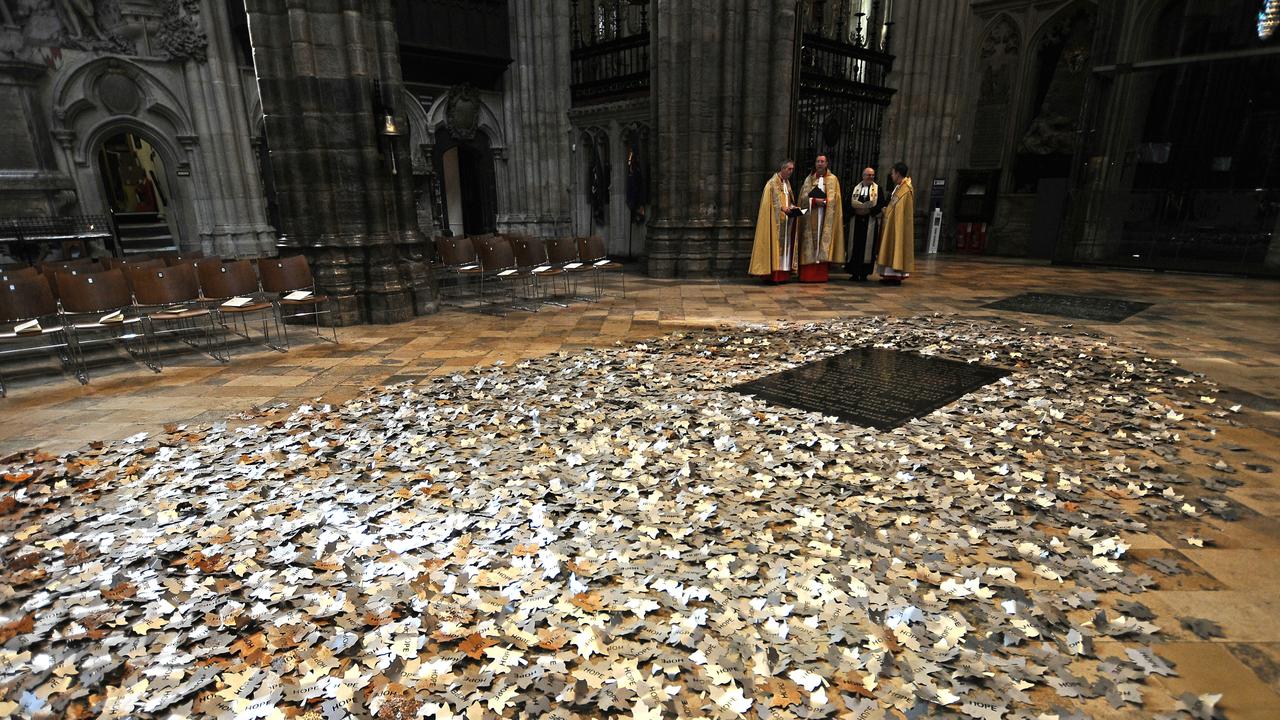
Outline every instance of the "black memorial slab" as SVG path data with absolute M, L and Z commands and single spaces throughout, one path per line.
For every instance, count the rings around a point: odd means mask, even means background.
M 817 412 L 856 424 L 889 430 L 953 402 L 966 394 L 1009 374 L 1004 369 L 924 356 L 912 353 L 878 348 L 860 347 L 837 355 L 731 387 L 731 391 L 752 395 L 772 403 Z
M 1144 303 L 1104 297 L 1067 295 L 1040 293 L 1024 293 L 981 306 L 993 309 L 1035 314 L 1052 315 L 1070 318 L 1106 322 L 1120 322 L 1150 307 L 1152 303 Z

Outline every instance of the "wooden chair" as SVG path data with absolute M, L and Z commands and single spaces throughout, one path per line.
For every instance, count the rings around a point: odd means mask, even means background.
M 133 258 L 129 258 L 125 261 L 117 263 L 114 267 L 124 272 L 127 281 L 131 290 L 134 288 L 132 280 L 135 274 L 140 271 L 142 275 L 146 275 L 145 271 L 167 267 L 164 260 L 159 258 L 150 258 L 142 260 L 136 260 Z
M 79 259 L 81 260 L 67 261 L 47 262 L 40 265 L 40 271 L 45 277 L 56 301 L 59 297 L 59 286 L 56 279 L 58 273 L 82 274 L 99 272 L 105 268 L 105 263 L 94 259 Z
M 503 307 L 533 311 L 533 308 L 517 305 L 514 290 L 517 283 L 524 282 L 517 266 L 511 243 L 504 237 L 490 237 L 480 241 L 475 245 L 482 272 L 479 277 L 480 285 L 481 303 L 487 308 L 497 309 Z M 490 285 L 496 284 L 507 289 L 507 302 L 503 304 L 489 304 L 486 283 Z
M 189 263 L 168 267 L 137 268 L 127 271 L 136 303 L 150 321 L 154 338 L 173 337 L 221 362 L 227 362 L 226 327 L 216 321 L 213 311 L 203 305 L 195 269 Z M 202 343 L 191 342 L 192 337 L 199 339 Z
M 0 282 L 6 282 L 13 279 L 27 279 L 39 277 L 44 279 L 39 270 L 32 266 L 22 266 L 5 269 L 0 269 Z M 47 279 L 44 286 L 48 287 Z
M 564 303 L 552 301 L 549 288 L 554 286 L 555 279 L 565 274 L 563 270 L 550 263 L 545 242 L 541 238 L 521 235 L 510 238 L 511 245 L 520 274 L 527 282 L 526 287 L 533 292 L 533 300 L 564 307 Z
M 578 294 L 578 278 L 585 274 L 590 274 L 595 272 L 589 263 L 584 262 L 579 258 L 578 243 L 574 237 L 557 237 L 546 240 L 546 247 L 549 262 L 563 271 L 563 276 L 566 281 L 566 289 L 572 299 L 593 302 L 595 298 Z
M 202 258 L 204 257 L 204 253 L 200 251 L 194 251 L 176 252 L 171 251 L 167 252 L 156 253 L 153 257 L 160 259 L 167 265 L 172 266 L 186 263 L 191 260 Z
M 470 237 L 451 237 L 437 236 L 432 240 L 440 260 L 440 272 L 454 279 L 455 299 L 460 303 L 466 298 L 465 288 L 468 283 L 478 281 L 483 273 L 475 247 Z M 445 293 L 442 284 L 442 300 Z
M 200 262 L 196 268 L 203 300 L 224 328 L 242 338 L 252 341 L 248 324 L 250 317 L 256 315 L 262 319 L 263 344 L 275 350 L 285 353 L 288 341 L 278 307 L 273 302 L 263 299 L 256 274 L 251 263 L 245 259 L 231 262 Z M 274 321 L 277 337 L 283 338 L 283 345 L 272 343 L 268 320 Z M 238 322 L 243 331 L 234 327 Z
M 126 278 L 121 270 L 114 269 L 91 273 L 59 272 L 56 277 L 61 307 L 62 324 L 69 328 L 72 345 L 87 380 L 87 365 L 84 358 L 84 348 L 107 344 L 121 346 L 136 360 L 140 360 L 155 372 L 161 372 L 155 359 L 154 340 L 148 318 L 137 313 Z M 142 346 L 141 354 L 136 347 L 140 342 Z
M 332 339 L 323 335 L 320 320 L 322 315 L 336 315 L 336 299 L 316 292 L 315 281 L 305 256 L 297 255 L 281 258 L 263 258 L 259 260 L 258 266 L 262 287 L 279 309 L 283 320 L 311 317 L 314 321 L 317 338 L 337 344 L 336 322 L 331 322 Z
M 90 269 L 95 270 L 108 269 L 103 261 L 90 258 L 83 258 L 74 260 L 45 262 L 40 265 L 40 271 L 46 275 L 51 275 L 61 271 L 75 269 L 88 270 Z M 109 258 L 108 261 L 113 259 Z
M 87 380 L 76 359 L 73 344 L 64 325 L 59 321 L 56 301 L 46 279 L 32 268 L 32 273 L 0 280 L 0 356 L 9 357 L 56 352 L 63 369 L 72 368 L 82 383 Z M 7 393 L 3 372 L 0 372 L 0 397 L 5 397 Z
M 604 293 L 604 284 L 603 277 L 605 272 L 617 272 L 621 279 L 621 287 L 622 297 L 626 297 L 626 289 L 624 268 L 622 264 L 608 258 L 605 244 L 602 236 L 594 235 L 588 237 L 581 237 L 577 239 L 579 258 L 590 265 L 595 283 L 596 297 L 602 297 Z

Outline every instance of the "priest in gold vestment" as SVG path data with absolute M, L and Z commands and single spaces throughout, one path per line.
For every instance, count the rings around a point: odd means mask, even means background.
M 889 177 L 896 185 L 883 215 L 881 241 L 877 264 L 877 270 L 882 283 L 898 285 L 914 271 L 914 192 L 906 163 L 899 162 L 894 165 Z
M 807 177 L 800 191 L 801 205 L 806 211 L 801 223 L 801 237 L 799 245 L 799 273 L 801 282 L 826 282 L 828 278 L 828 264 L 834 262 L 844 263 L 845 255 L 842 197 L 838 178 L 829 171 L 827 157 L 820 154 L 816 159 L 814 172 Z
M 789 280 L 795 265 L 795 249 L 797 222 L 792 216 L 798 213 L 789 180 L 794 170 L 794 162 L 787 160 L 770 179 L 763 190 L 758 216 L 749 271 L 749 275 L 765 277 L 766 282 L 779 283 Z

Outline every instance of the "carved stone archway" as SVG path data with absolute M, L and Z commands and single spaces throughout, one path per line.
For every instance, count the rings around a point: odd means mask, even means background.
M 58 142 L 62 166 L 73 179 L 81 207 L 86 212 L 106 212 L 109 206 L 97 163 L 98 152 L 106 138 L 122 131 L 134 132 L 145 138 L 159 153 L 165 166 L 167 187 L 174 216 L 175 241 L 184 249 L 201 249 L 198 238 L 189 236 L 197 225 L 193 199 L 201 195 L 198 186 L 204 181 L 196 148 L 198 142 L 188 112 L 179 97 L 157 77 L 142 66 L 122 58 L 110 57 L 92 60 L 59 77 L 52 88 L 52 134 Z

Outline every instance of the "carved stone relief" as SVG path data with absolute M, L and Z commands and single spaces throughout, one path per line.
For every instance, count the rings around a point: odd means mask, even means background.
M 167 0 L 164 18 L 156 34 L 156 42 L 169 59 L 178 61 L 191 60 L 204 63 L 207 59 L 208 38 L 199 25 L 199 0 Z
M 0 24 L 16 33 L 5 44 L 10 53 L 17 54 L 20 47 L 59 47 L 104 52 L 128 52 L 131 46 L 115 30 L 120 23 L 120 12 L 118 0 L 0 0 Z
M 468 83 L 450 88 L 446 101 L 445 113 L 446 125 L 453 137 L 460 140 L 469 140 L 475 137 L 476 130 L 479 125 L 482 102 L 476 88 Z
M 39 56 L 39 49 L 52 48 L 81 50 L 90 52 L 141 56 L 154 55 L 177 61 L 192 60 L 203 63 L 207 58 L 208 38 L 201 25 L 199 0 L 155 0 L 122 6 L 121 0 L 0 0 L 0 55 Z M 152 7 L 139 17 L 138 5 Z

